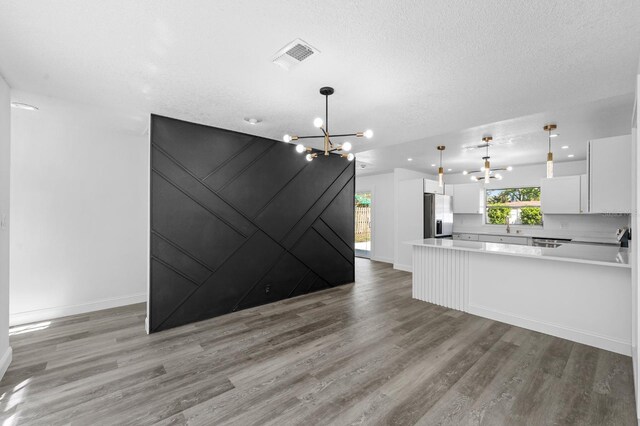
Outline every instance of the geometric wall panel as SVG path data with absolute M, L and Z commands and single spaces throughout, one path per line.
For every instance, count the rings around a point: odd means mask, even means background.
M 154 332 L 354 281 L 354 210 L 355 164 L 335 155 L 307 162 L 291 144 L 160 116 L 151 115 L 151 249 L 149 329 Z

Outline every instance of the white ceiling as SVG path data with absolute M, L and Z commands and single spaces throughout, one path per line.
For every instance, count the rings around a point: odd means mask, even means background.
M 505 120 L 507 132 L 519 137 L 532 132 L 542 123 L 508 121 L 520 117 L 573 107 L 608 98 L 615 108 L 628 108 L 640 55 L 640 3 L 633 0 L 482 0 L 406 0 L 393 2 L 388 0 L 208 1 L 117 0 L 103 1 L 75 0 L 59 1 L 36 0 L 0 2 L 0 73 L 16 89 L 130 112 L 131 118 L 146 127 L 146 115 L 151 112 L 279 139 L 286 133 L 313 133 L 312 119 L 322 114 L 324 105 L 317 89 L 327 84 L 336 88 L 330 107 L 331 129 L 339 133 L 372 128 L 376 136 L 370 141 L 357 140 L 355 152 L 363 152 L 361 160 L 375 162 L 387 158 L 370 150 L 410 141 L 438 144 L 432 137 Z M 322 51 L 288 73 L 270 62 L 272 54 L 298 36 Z M 600 119 L 603 115 L 588 106 L 576 108 L 578 120 Z M 560 134 L 573 134 L 565 116 L 540 116 L 558 121 Z M 246 117 L 257 117 L 264 122 L 252 127 L 242 120 Z M 476 139 L 480 131 L 476 128 L 466 139 Z
M 358 174 L 372 174 L 390 171 L 397 167 L 401 167 L 436 174 L 439 161 L 439 153 L 435 147 L 443 144 L 446 148 L 443 154 L 443 166 L 447 172 L 460 173 L 464 170 L 478 170 L 483 162 L 482 157 L 486 155 L 486 149 L 478 149 L 477 145 L 483 145 L 482 136 L 493 136 L 492 146 L 488 149 L 493 167 L 515 166 L 545 162 L 548 149 L 548 134 L 543 128 L 546 123 L 555 123 L 559 127 L 551 133 L 558 135 L 551 139 L 554 160 L 559 162 L 585 160 L 587 152 L 587 144 L 590 139 L 627 134 L 631 131 L 634 95 L 630 94 L 498 122 L 416 140 L 395 145 L 382 147 L 357 153 Z

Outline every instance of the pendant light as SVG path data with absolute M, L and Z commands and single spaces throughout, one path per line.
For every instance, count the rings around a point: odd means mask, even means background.
M 444 169 L 442 165 L 442 159 L 443 151 L 447 148 L 444 146 L 437 146 L 437 149 L 440 153 L 440 162 L 438 170 L 438 179 L 439 187 L 443 188 L 444 184 L 443 177 L 444 173 Z
M 489 147 L 492 140 L 492 136 L 486 136 L 482 138 L 483 141 L 486 145 L 486 155 L 487 156 L 483 157 L 484 163 L 484 184 L 487 185 L 490 181 L 490 175 L 491 171 L 490 166 Z
M 553 178 L 553 154 L 551 150 L 551 132 L 557 128 L 557 124 L 546 124 L 543 129 L 548 133 L 548 150 L 546 166 L 547 170 L 546 175 L 547 178 Z

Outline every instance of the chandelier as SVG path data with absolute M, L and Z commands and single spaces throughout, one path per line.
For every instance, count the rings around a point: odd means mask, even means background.
M 288 143 L 292 141 L 297 141 L 303 139 L 313 139 L 324 138 L 324 143 L 323 152 L 324 156 L 328 156 L 333 153 L 338 154 L 349 161 L 353 161 L 355 157 L 353 153 L 349 152 L 352 148 L 352 144 L 347 140 L 341 144 L 334 144 L 332 139 L 346 137 L 363 137 L 370 139 L 373 135 L 373 130 L 367 130 L 363 132 L 340 134 L 333 135 L 329 133 L 328 118 L 328 97 L 334 93 L 333 87 L 322 87 L 319 93 L 325 97 L 325 120 L 319 117 L 313 121 L 314 126 L 322 131 L 322 135 L 304 136 L 284 135 L 283 140 Z M 307 161 L 311 161 L 318 156 L 319 152 L 313 152 L 313 148 L 304 146 L 302 143 L 298 143 L 295 150 L 299 153 L 307 153 L 305 157 Z
M 486 148 L 486 155 L 481 158 L 484 160 L 483 166 L 479 170 L 463 171 L 463 175 L 471 175 L 471 181 L 478 181 L 483 180 L 485 185 L 489 183 L 491 179 L 501 180 L 503 178 L 501 174 L 495 172 L 502 171 L 512 171 L 513 169 L 511 166 L 499 168 L 491 168 L 489 152 L 489 148 L 493 140 L 492 136 L 486 136 L 482 138 L 483 144 L 478 146 L 478 148 Z M 474 176 L 478 173 L 482 174 L 479 176 Z

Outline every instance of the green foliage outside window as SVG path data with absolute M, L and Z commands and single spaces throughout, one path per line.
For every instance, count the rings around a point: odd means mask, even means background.
M 539 207 L 524 207 L 520 209 L 520 219 L 523 225 L 542 225 L 542 213 Z
M 518 188 L 490 189 L 486 190 L 486 200 L 487 204 L 486 215 L 486 222 L 489 224 L 506 224 L 508 219 L 510 224 L 523 225 L 542 225 L 542 214 L 540 206 L 540 198 L 541 194 L 540 187 L 522 187 Z
M 371 203 L 371 194 L 369 193 L 358 193 L 356 194 L 355 195 L 355 202 L 356 206 L 361 207 L 369 207 Z
M 511 209 L 506 207 L 491 207 L 487 209 L 487 215 L 488 223 L 493 224 L 506 224 L 506 218 L 511 214 Z

